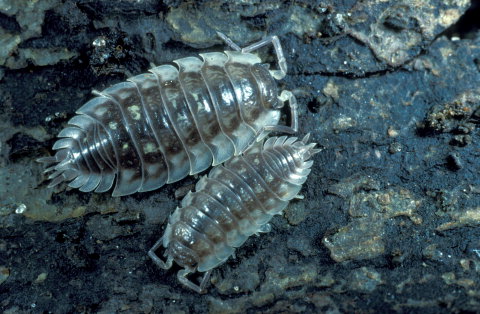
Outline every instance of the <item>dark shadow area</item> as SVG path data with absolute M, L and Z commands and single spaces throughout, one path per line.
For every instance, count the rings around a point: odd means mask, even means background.
M 471 5 L 469 9 L 465 13 L 458 21 L 458 22 L 450 27 L 444 31 L 441 35 L 445 35 L 450 38 L 455 37 L 459 37 L 463 39 L 475 37 L 477 32 L 480 28 L 480 0 L 471 0 Z

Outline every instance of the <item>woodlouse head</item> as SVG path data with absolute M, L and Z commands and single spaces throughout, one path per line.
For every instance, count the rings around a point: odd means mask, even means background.
M 166 251 L 167 255 L 173 259 L 178 265 L 184 268 L 193 270 L 196 268 L 198 257 L 193 251 L 178 241 L 174 240 L 170 242 Z
M 283 107 L 283 104 L 279 101 L 278 97 L 279 91 L 276 83 L 274 79 L 270 74 L 267 64 L 262 64 L 258 63 L 251 66 L 251 71 L 257 83 L 260 92 L 261 102 L 265 109 L 279 109 Z

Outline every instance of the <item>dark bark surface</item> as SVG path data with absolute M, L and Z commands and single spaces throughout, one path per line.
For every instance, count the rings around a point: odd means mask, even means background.
M 27 312 L 231 312 L 398 311 L 403 312 L 478 311 L 480 299 L 480 68 L 480 38 L 477 23 L 480 5 L 463 0 L 441 1 L 254 1 L 68 1 L 52 0 L 28 1 L 0 0 L 0 309 L 6 313 Z M 300 104 L 300 137 L 309 132 L 322 150 L 315 156 L 313 170 L 301 193 L 305 199 L 293 201 L 283 215 L 272 219 L 272 232 L 252 237 L 227 262 L 214 270 L 207 295 L 199 295 L 182 287 L 176 280 L 176 268 L 166 271 L 157 268 L 145 253 L 162 234 L 167 218 L 198 178 L 190 177 L 155 191 L 120 198 L 68 189 L 50 190 L 36 158 L 49 155 L 56 135 L 81 105 L 91 98 L 91 89 L 100 90 L 147 70 L 153 65 L 204 52 L 226 50 L 214 31 L 222 31 L 242 46 L 271 34 L 280 36 L 290 71 L 278 86 L 294 91 Z M 274 62 L 271 49 L 265 48 L 258 53 L 267 62 Z

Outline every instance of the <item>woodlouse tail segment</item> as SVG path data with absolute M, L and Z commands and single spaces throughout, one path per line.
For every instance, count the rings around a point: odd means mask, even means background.
M 104 192 L 108 190 L 112 187 L 115 176 L 114 157 L 105 157 L 110 154 L 105 153 L 104 149 L 110 148 L 108 140 L 102 137 L 103 132 L 97 122 L 85 115 L 77 115 L 68 121 L 68 126 L 58 134 L 59 139 L 54 143 L 52 149 L 57 151 L 54 156 L 41 158 L 37 160 L 50 166 L 44 172 L 50 174 L 47 179 L 52 180 L 48 187 L 51 188 L 67 181 L 69 187 L 76 188 L 83 192 Z
M 47 188 L 52 188 L 64 182 L 68 182 L 75 179 L 78 175 L 78 171 L 70 167 L 70 160 L 66 158 L 63 158 L 67 152 L 64 150 L 57 152 L 55 156 L 45 157 L 39 158 L 35 161 L 50 166 L 44 170 L 44 174 L 50 173 L 46 179 L 51 180 Z
M 288 150 L 294 160 L 295 168 L 293 178 L 298 179 L 298 184 L 303 184 L 311 170 L 310 169 L 314 161 L 308 159 L 320 151 L 320 149 L 315 149 L 316 143 L 308 143 L 311 134 L 307 134 L 302 140 L 299 140 L 295 137 L 289 137 L 285 136 L 277 137 L 270 137 L 265 143 L 263 149 L 264 151 L 279 150 Z M 293 151 L 289 149 L 293 147 Z
M 310 137 L 310 133 L 309 133 L 300 141 L 296 143 L 301 143 L 301 147 L 299 147 L 299 154 L 302 155 L 303 160 L 305 163 L 305 168 L 310 168 L 313 161 L 309 161 L 310 158 L 321 151 L 321 149 L 317 149 L 315 148 L 317 144 L 318 143 L 308 143 Z
M 162 247 L 163 243 L 163 237 L 161 237 L 153 246 L 148 252 L 148 255 L 160 268 L 165 269 L 170 269 L 171 267 L 173 262 L 173 258 L 169 255 L 165 261 L 160 258 L 157 254 L 157 250 Z M 164 254 L 162 255 L 165 255 L 165 251 Z

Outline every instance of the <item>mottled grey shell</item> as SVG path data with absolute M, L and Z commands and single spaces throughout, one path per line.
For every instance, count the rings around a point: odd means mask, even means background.
M 168 266 L 173 260 L 189 272 L 206 272 L 226 261 L 246 240 L 251 235 L 265 230 L 266 225 L 274 215 L 281 213 L 290 201 L 297 195 L 310 172 L 313 161 L 308 159 L 318 151 L 313 143 L 307 144 L 308 136 L 302 141 L 284 136 L 268 138 L 261 150 L 252 150 L 241 156 L 234 157 L 224 165 L 213 168 L 207 176 L 202 177 L 196 185 L 196 192 L 190 193 L 184 198 L 181 205 L 171 216 L 162 239 Z
M 59 135 L 60 139 L 54 144 L 55 156 L 40 159 L 41 162 L 53 164 L 47 171 L 52 171 L 50 187 L 67 181 L 70 187 L 77 188 L 84 192 L 106 192 L 112 187 L 116 178 L 113 196 L 120 196 L 157 189 L 165 184 L 177 181 L 191 174 L 199 173 L 212 165 L 216 165 L 244 152 L 251 143 L 266 136 L 265 125 L 278 125 L 280 117 L 277 86 L 267 68 L 255 54 L 227 51 L 201 54 L 202 59 L 191 57 L 175 60 L 176 65 L 162 65 L 151 69 L 149 73 L 138 75 L 104 90 L 80 108 Z

